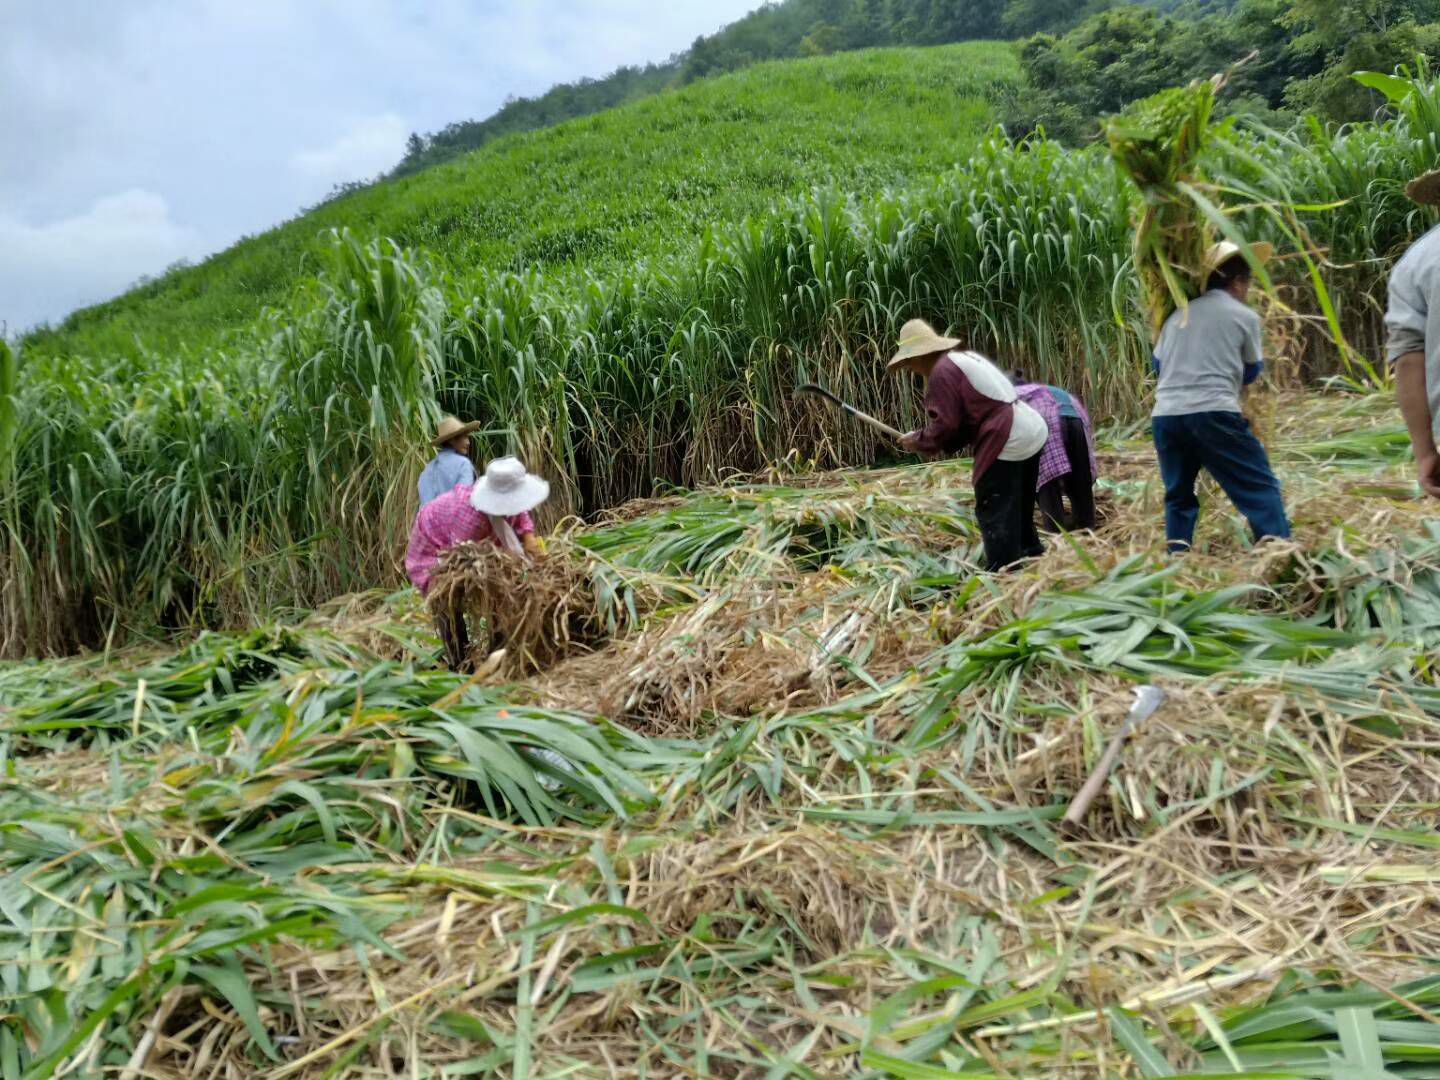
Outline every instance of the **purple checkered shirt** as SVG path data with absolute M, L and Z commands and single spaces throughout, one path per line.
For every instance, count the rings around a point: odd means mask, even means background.
M 1039 384 L 1023 384 L 1016 386 L 1017 396 L 1038 411 L 1047 424 L 1048 438 L 1041 451 L 1037 491 L 1054 480 L 1068 475 L 1072 470 L 1064 445 L 1061 427 L 1061 406 L 1047 385 Z M 1080 400 L 1073 395 L 1068 396 L 1079 414 L 1085 429 L 1091 462 L 1091 476 L 1099 475 L 1095 459 L 1093 430 L 1089 416 Z

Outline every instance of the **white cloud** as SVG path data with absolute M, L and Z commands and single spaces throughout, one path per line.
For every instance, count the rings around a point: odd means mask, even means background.
M 508 95 L 535 95 L 557 82 L 601 76 L 620 64 L 661 60 L 756 5 L 759 0 L 719 0 L 667 4 L 646 0 L 175 0 L 0 0 L 0 246 L 0 271 L 0 319 L 16 324 L 59 318 L 78 304 L 103 299 L 142 273 L 157 273 L 176 257 L 217 250 L 289 217 L 342 181 L 368 178 L 399 163 L 408 131 L 425 132 L 492 113 Z M 118 214 L 109 199 L 149 192 L 163 201 L 159 216 L 135 204 Z M 148 220 L 159 232 L 146 237 L 135 226 Z M 127 252 L 114 247 L 123 236 L 134 244 Z M 71 254 L 95 250 L 94 264 Z M 77 243 L 74 223 L 88 235 Z
M 392 111 L 365 118 L 352 125 L 345 133 L 326 145 L 297 152 L 291 157 L 291 166 L 302 176 L 329 184 L 370 178 L 394 166 L 403 154 L 408 130 L 403 120 Z
M 4 297 L 3 317 L 11 322 L 10 331 L 21 330 L 57 313 L 112 296 L 144 274 L 156 274 L 178 259 L 195 257 L 201 250 L 196 232 L 171 220 L 166 199 L 150 191 L 132 189 L 97 199 L 85 212 L 37 226 L 0 213 L 0 297 Z

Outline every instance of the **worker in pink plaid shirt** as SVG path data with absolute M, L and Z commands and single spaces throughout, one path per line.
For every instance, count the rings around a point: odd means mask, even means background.
M 1038 412 L 1046 422 L 1049 434 L 1040 456 L 1036 502 L 1050 531 L 1093 529 L 1097 525 L 1093 490 L 1097 471 L 1091 421 L 1082 403 L 1067 391 L 1053 386 L 1025 382 L 1013 374 L 1017 396 Z M 1063 499 L 1069 497 L 1070 516 L 1064 514 Z
M 549 483 L 528 472 L 518 458 L 508 457 L 491 461 L 480 481 L 460 484 L 422 506 L 413 524 L 405 562 L 407 574 L 422 595 L 428 595 L 434 572 L 444 552 L 462 543 L 488 541 L 517 558 L 533 558 L 542 552 L 531 513 L 549 496 Z M 447 661 L 453 670 L 462 670 L 470 663 L 468 634 L 462 610 L 434 610 Z

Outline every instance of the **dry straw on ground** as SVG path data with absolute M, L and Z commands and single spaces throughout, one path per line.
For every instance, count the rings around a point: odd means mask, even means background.
M 717 513 L 750 520 L 721 573 L 681 581 L 635 625 L 599 641 L 589 555 L 564 547 L 531 601 L 516 602 L 534 567 L 466 553 L 455 560 L 497 584 L 473 604 L 534 642 L 559 627 L 591 648 L 510 686 L 453 684 L 437 707 L 470 702 L 489 718 L 602 716 L 662 738 L 641 774 L 658 798 L 591 823 L 498 820 L 459 784 L 438 789 L 404 833 L 303 870 L 305 889 L 358 884 L 367 905 L 405 910 L 383 933 L 395 953 L 285 942 L 245 961 L 282 1061 L 260 1062 L 239 1011 L 191 984 L 151 1014 L 142 1075 L 278 1077 L 456 1075 L 712 1076 L 908 1074 L 898 1060 L 993 1077 L 1141 1075 L 1127 1023 L 1103 1010 L 1124 1004 L 1149 1050 L 1180 1071 L 1228 1072 L 1224 1050 L 1204 1043 L 1210 1024 L 1227 1025 L 1243 1061 L 1265 1049 L 1243 1041 L 1228 1010 L 1314 983 L 1372 988 L 1390 1022 L 1427 1026 L 1436 1002 L 1396 1004 L 1385 994 L 1432 971 L 1440 950 L 1440 869 L 1433 837 L 1440 787 L 1439 689 L 1423 653 L 1440 555 L 1419 545 L 1429 508 L 1411 497 L 1377 402 L 1279 397 L 1273 451 L 1296 516 L 1296 543 L 1252 549 L 1223 505 L 1208 505 L 1197 552 L 1177 564 L 1164 561 L 1153 465 L 1143 447 L 1108 448 L 1101 458 L 1110 513 L 1097 536 L 1052 539 L 1043 560 L 1008 577 L 971 577 L 964 560 L 970 541 L 943 526 L 966 511 L 964 470 L 948 467 L 817 477 L 771 503 L 735 490 Z M 1168 704 L 1133 735 L 1079 838 L 1063 839 L 1053 823 L 1119 726 L 1136 680 L 1165 685 Z M 75 751 L 25 762 L 26 780 L 57 800 L 114 781 L 107 755 Z M 396 688 L 380 681 L 335 738 L 372 740 L 365 754 L 392 752 Z M 312 683 L 340 687 L 349 673 L 335 669 L 282 685 L 297 714 Z M 424 779 L 402 771 L 379 791 L 398 801 Z M 354 604 L 359 641 L 377 634 L 373 606 Z M 180 807 L 183 794 L 154 785 L 144 805 Z

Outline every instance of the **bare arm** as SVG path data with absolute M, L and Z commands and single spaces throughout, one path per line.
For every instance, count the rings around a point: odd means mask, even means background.
M 1394 364 L 1398 402 L 1409 432 L 1416 459 L 1420 485 L 1427 494 L 1440 499 L 1440 456 L 1433 436 L 1433 419 L 1430 408 L 1426 383 L 1426 358 L 1424 352 L 1409 352 L 1398 358 Z
M 533 559 L 541 556 L 544 552 L 543 544 L 537 533 L 526 533 L 521 538 L 522 545 L 526 554 Z

